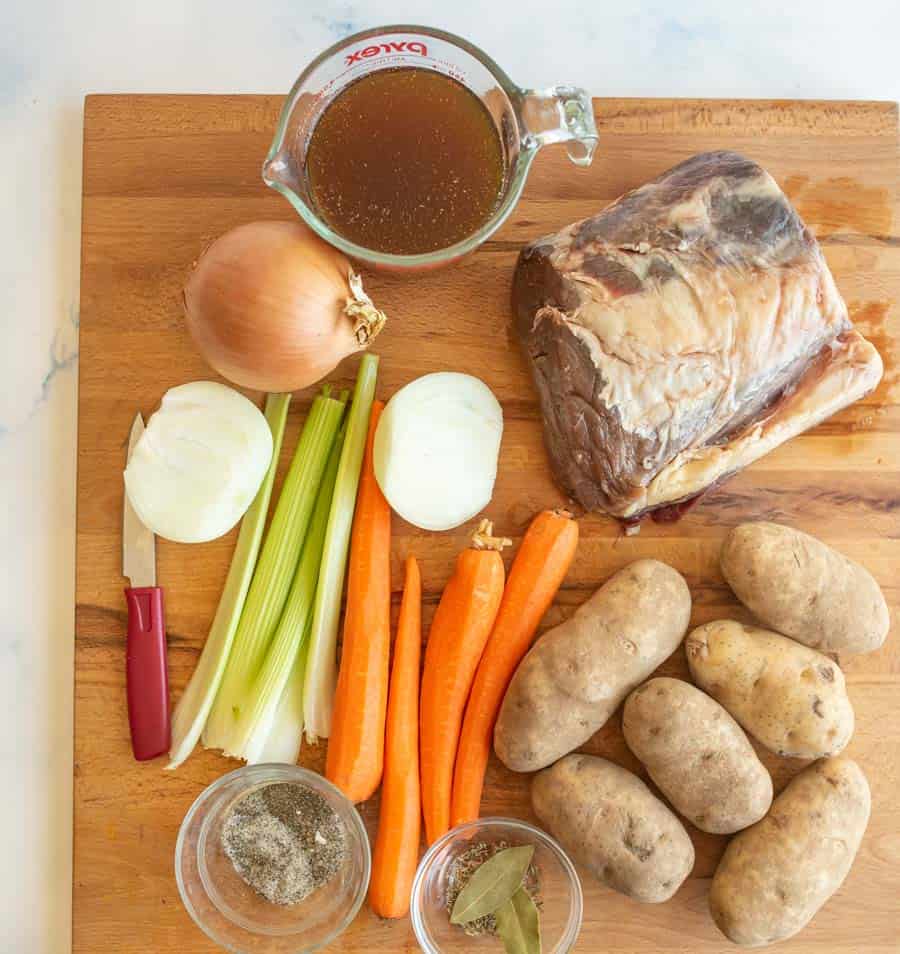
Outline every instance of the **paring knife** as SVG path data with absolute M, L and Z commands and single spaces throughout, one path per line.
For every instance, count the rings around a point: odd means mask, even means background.
M 140 761 L 152 759 L 168 751 L 170 744 L 170 725 L 165 625 L 163 591 L 156 585 L 155 540 L 153 533 L 143 525 L 131 505 L 126 492 L 123 497 L 123 575 L 130 580 L 131 586 L 124 589 L 128 613 L 126 674 L 128 707 L 132 746 L 135 759 Z M 128 448 L 128 459 L 145 429 L 141 415 L 137 413 L 131 429 Z

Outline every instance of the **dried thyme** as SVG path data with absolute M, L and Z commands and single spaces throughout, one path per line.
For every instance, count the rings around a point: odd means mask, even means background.
M 456 899 L 479 867 L 496 854 L 512 846 L 509 842 L 503 840 L 492 843 L 478 842 L 468 847 L 455 858 L 450 868 L 447 881 L 446 908 L 449 916 L 452 912 Z M 475 936 L 486 934 L 497 935 L 497 922 L 493 914 L 488 914 L 458 926 L 468 935 Z M 527 869 L 521 885 L 534 902 L 537 908 L 541 907 L 539 870 L 533 861 Z

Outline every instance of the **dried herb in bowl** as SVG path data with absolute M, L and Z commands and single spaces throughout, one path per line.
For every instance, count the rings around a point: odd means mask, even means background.
M 539 921 L 540 895 L 539 872 L 533 861 L 533 846 L 511 846 L 507 841 L 478 842 L 470 846 L 454 859 L 448 875 L 446 906 L 452 923 L 458 924 L 465 933 L 471 936 L 484 934 L 497 935 L 503 940 L 507 951 L 540 951 L 540 932 Z

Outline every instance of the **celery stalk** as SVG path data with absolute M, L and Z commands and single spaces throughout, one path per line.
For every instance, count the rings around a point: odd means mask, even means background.
M 303 726 L 303 682 L 309 646 L 309 635 L 312 621 L 310 617 L 286 685 L 274 713 L 271 724 L 266 732 L 254 735 L 245 749 L 245 757 L 248 764 L 271 763 L 297 764 L 300 755 Z
M 189 756 L 200 737 L 222 679 L 258 556 L 280 452 L 291 394 L 269 394 L 266 400 L 265 415 L 273 437 L 273 453 L 267 473 L 253 502 L 244 515 L 227 577 L 214 618 L 199 660 L 188 684 L 175 707 L 172 719 L 171 740 L 168 769 L 175 769 Z
M 236 722 L 235 706 L 257 675 L 285 604 L 313 512 L 316 496 L 334 439 L 344 415 L 345 403 L 331 398 L 327 388 L 314 400 L 304 427 L 270 524 L 247 596 L 223 679 L 202 735 L 203 744 L 208 748 L 226 748 Z
M 308 741 L 314 742 L 330 733 L 334 691 L 337 677 L 336 650 L 341 601 L 352 524 L 370 414 L 374 396 L 378 362 L 377 356 L 367 353 L 362 359 L 357 377 L 352 404 L 347 416 L 346 431 L 326 533 L 322 562 L 317 586 L 308 658 L 304 681 L 304 730 Z
M 311 619 L 325 536 L 344 435 L 340 431 L 331 448 L 316 500 L 312 518 L 294 578 L 281 616 L 262 665 L 256 677 L 232 703 L 236 721 L 233 731 L 224 748 L 226 754 L 244 759 L 246 749 L 255 733 L 265 737 L 290 675 L 301 641 L 308 631 L 307 624 Z

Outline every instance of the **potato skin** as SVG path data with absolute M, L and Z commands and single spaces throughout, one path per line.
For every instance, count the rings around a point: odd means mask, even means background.
M 731 530 L 725 540 L 720 558 L 721 572 L 736 595 L 766 626 L 822 652 L 863 653 L 878 649 L 886 638 L 890 625 L 888 608 L 880 588 L 868 570 L 808 534 L 773 522 L 744 523 Z
M 755 948 L 791 937 L 800 931 L 841 885 L 850 870 L 868 822 L 871 800 L 867 779 L 857 764 L 847 758 L 829 758 L 814 763 L 796 776 L 774 802 L 768 815 L 760 822 L 732 838 L 712 879 L 709 900 L 710 913 L 720 930 L 734 943 Z
M 696 684 L 719 702 L 745 729 L 767 748 L 779 755 L 803 758 L 820 758 L 836 754 L 844 748 L 853 734 L 854 716 L 841 670 L 830 658 L 777 633 L 729 620 L 719 620 L 700 626 L 689 634 L 685 646 L 691 674 Z
M 694 862 L 694 849 L 691 839 L 678 819 L 637 776 L 616 764 L 601 758 L 577 754 L 568 756 L 534 776 L 531 789 L 532 806 L 543 826 L 553 834 L 573 857 L 587 868 L 604 884 L 638 901 L 654 904 L 668 900 L 691 872 Z
M 772 780 L 740 726 L 718 702 L 685 681 L 660 676 L 650 680 L 631 693 L 624 706 L 622 726 L 625 739 L 630 749 L 644 765 L 653 781 L 677 811 L 703 831 L 721 834 L 731 834 L 759 821 L 769 809 L 773 795 Z
M 569 619 L 540 638 L 520 664 L 506 692 L 495 727 L 494 740 L 496 754 L 509 769 L 521 772 L 535 771 L 549 765 L 586 741 L 606 722 L 630 690 L 652 673 L 681 643 L 689 623 L 692 602 L 686 582 L 675 569 L 658 561 L 646 559 L 634 562 L 613 575 Z

